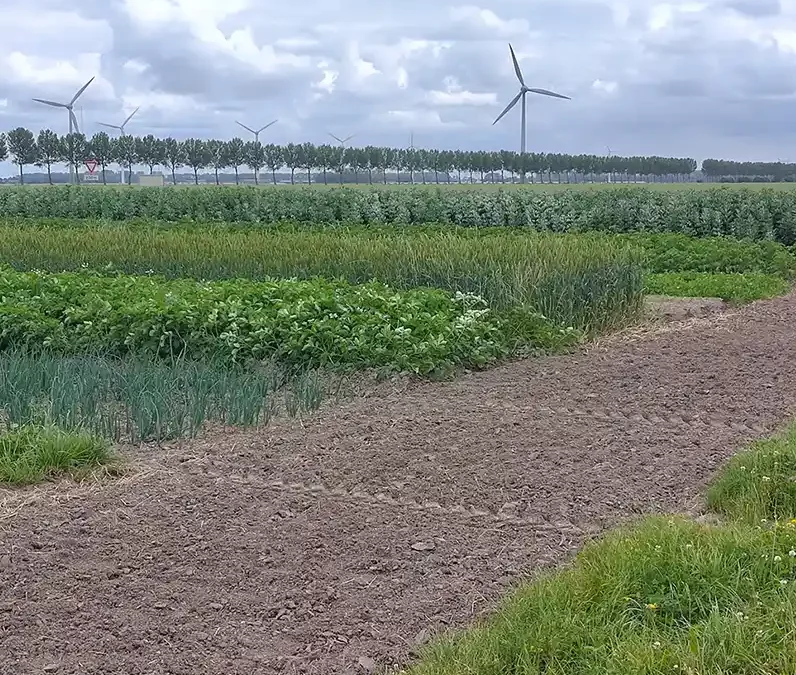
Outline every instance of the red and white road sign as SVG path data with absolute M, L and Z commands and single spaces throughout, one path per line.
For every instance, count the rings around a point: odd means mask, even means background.
M 89 160 L 85 160 L 84 164 L 88 170 L 89 174 L 93 175 L 98 165 L 98 161 L 93 159 Z

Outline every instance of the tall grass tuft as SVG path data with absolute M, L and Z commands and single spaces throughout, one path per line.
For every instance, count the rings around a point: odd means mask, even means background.
M 109 461 L 110 455 L 107 441 L 85 431 L 77 430 L 68 432 L 51 426 L 40 427 L 34 426 L 23 426 L 4 433 L 0 434 L 0 483 L 29 484 L 62 475 L 79 476 Z

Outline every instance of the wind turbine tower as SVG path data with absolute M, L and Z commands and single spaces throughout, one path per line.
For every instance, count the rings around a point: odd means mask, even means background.
M 68 114 L 68 123 L 69 133 L 80 133 L 78 122 L 74 112 L 74 104 L 87 88 L 93 81 L 96 77 L 92 77 L 78 90 L 69 103 L 57 102 L 51 100 L 35 98 L 32 100 L 47 105 L 66 109 Z M 70 160 L 69 165 L 69 171 L 70 183 L 74 183 L 76 178 L 76 168 Z
M 510 43 L 509 46 L 510 52 L 515 72 L 520 84 L 520 88 L 517 94 L 494 121 L 493 126 L 501 119 L 521 100 L 521 160 L 524 160 L 524 156 L 526 151 L 526 94 L 533 93 L 562 99 L 571 100 L 570 97 L 545 89 L 540 88 L 528 87 L 525 82 L 514 51 Z M 524 164 L 523 162 L 521 173 L 521 182 L 525 183 L 525 177 Z

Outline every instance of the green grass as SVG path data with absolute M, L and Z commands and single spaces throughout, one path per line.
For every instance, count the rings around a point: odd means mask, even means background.
M 104 438 L 134 442 L 197 435 L 209 424 L 244 426 L 266 425 L 277 413 L 293 417 L 317 409 L 324 401 L 337 395 L 344 381 L 337 377 L 316 371 L 288 372 L 271 362 L 233 366 L 218 363 L 131 357 L 121 358 L 89 353 L 67 356 L 50 352 L 30 352 L 22 350 L 0 351 L 0 429 L 26 425 L 54 425 L 70 431 L 87 430 Z
M 111 457 L 108 442 L 85 431 L 66 431 L 53 427 L 25 426 L 0 434 L 0 483 L 30 484 L 65 475 L 79 477 L 110 461 Z
M 645 277 L 644 287 L 647 294 L 662 295 L 678 297 L 715 297 L 737 303 L 746 303 L 756 300 L 774 297 L 786 293 L 790 287 L 789 282 L 777 276 L 757 273 L 738 273 L 675 272 L 660 274 L 650 274 Z
M 637 313 L 641 297 L 641 257 L 628 243 L 606 237 L 587 238 L 571 235 L 544 235 L 505 230 L 481 235 L 441 228 L 367 230 L 362 228 L 329 230 L 300 228 L 252 229 L 217 227 L 184 228 L 98 223 L 78 227 L 72 222 L 42 225 L 14 223 L 0 226 L 0 258 L 20 270 L 39 269 L 56 272 L 82 268 L 102 269 L 108 265 L 130 274 L 157 273 L 172 278 L 226 279 L 313 278 L 343 279 L 355 285 L 375 280 L 403 289 L 431 287 L 454 292 L 478 294 L 494 309 L 532 308 L 560 324 L 596 333 L 622 324 Z
M 786 521 L 796 516 L 796 423 L 782 434 L 769 439 L 759 441 L 746 450 L 733 457 L 721 475 L 711 486 L 708 492 L 708 504 L 712 510 L 731 520 L 757 526 L 766 521 Z
M 471 630 L 444 638 L 425 649 L 419 662 L 407 671 L 412 675 L 660 675 L 682 672 L 697 675 L 783 675 L 796 673 L 796 559 L 789 554 L 796 548 L 796 528 L 758 530 L 739 526 L 713 527 L 684 520 L 654 517 L 632 527 L 621 528 L 583 549 L 569 570 L 547 575 L 517 590 L 490 618 Z
M 786 675 L 796 672 L 796 423 L 782 434 L 759 442 L 733 458 L 709 488 L 707 506 L 726 520 L 720 525 L 708 525 L 677 517 L 652 517 L 615 530 L 585 547 L 567 569 L 546 574 L 517 588 L 494 613 L 469 630 L 447 633 L 426 647 L 417 662 L 406 671 L 410 675 L 662 675 L 676 672 L 700 675 Z

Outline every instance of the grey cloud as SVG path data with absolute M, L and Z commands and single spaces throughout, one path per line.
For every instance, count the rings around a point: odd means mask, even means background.
M 726 6 L 742 14 L 753 17 L 762 17 L 775 16 L 779 15 L 782 9 L 781 0 L 727 0 Z

